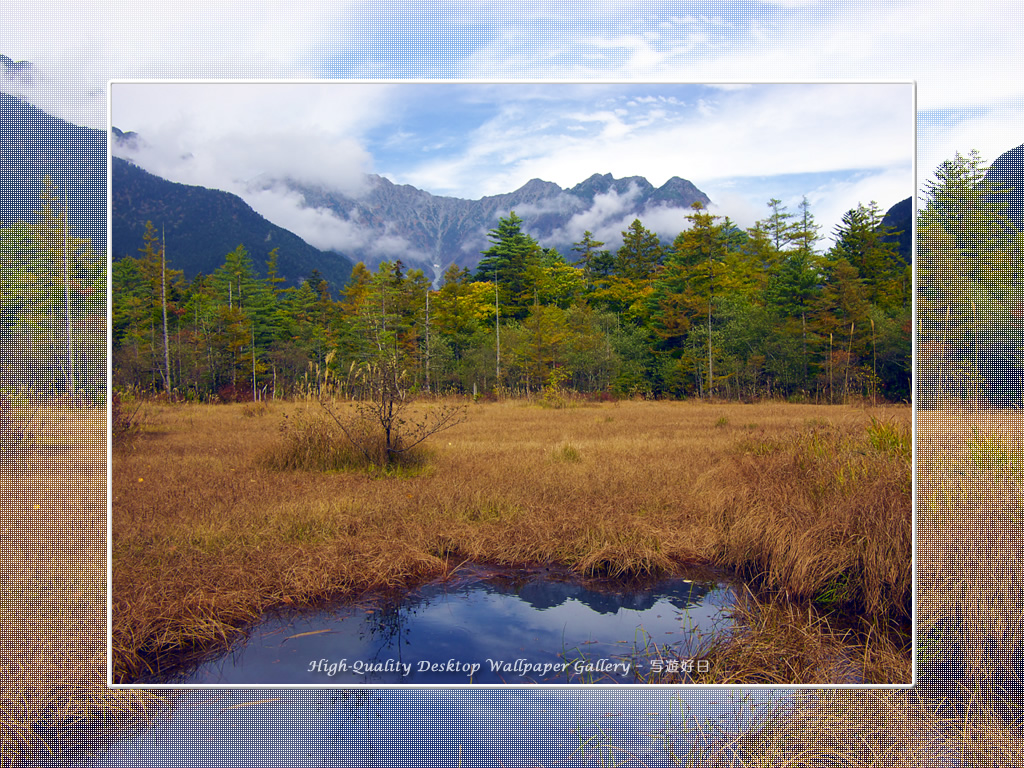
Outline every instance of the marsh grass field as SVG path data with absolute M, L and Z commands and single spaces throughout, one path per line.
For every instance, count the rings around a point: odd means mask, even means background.
M 889 766 L 1018 765 L 1024 763 L 1019 687 L 1024 634 L 1021 498 L 1023 417 L 1016 413 L 919 412 L 917 423 L 918 475 L 918 683 L 913 690 L 808 690 L 760 709 L 748 724 L 727 733 L 691 719 L 680 709 L 677 722 L 656 734 L 669 766 Z M 0 716 L 0 765 L 35 765 L 39 755 L 78 749 L 81 733 L 123 736 L 169 706 L 168 694 L 135 689 L 111 690 L 106 686 L 104 559 L 104 415 L 101 411 L 47 407 L 34 417 L 35 435 L 4 452 L 3 475 L 3 659 Z M 534 461 L 601 474 L 585 435 L 564 428 L 572 422 L 596 430 L 617 424 L 626 432 L 626 415 L 651 404 L 623 403 L 562 413 L 514 404 L 483 405 L 513 429 L 527 412 L 542 426 L 565 418 L 562 430 L 518 433 L 534 441 Z M 806 408 L 766 404 L 758 406 L 707 407 L 700 418 L 705 436 L 731 433 L 741 441 L 775 425 L 800 434 L 809 418 L 837 418 L 838 408 L 808 417 Z M 154 442 L 177 444 L 177 456 L 193 456 L 182 433 L 195 426 L 198 409 L 149 405 L 139 411 L 147 428 L 133 448 L 117 453 L 115 461 L 147 465 Z M 211 412 L 231 435 L 261 433 L 266 445 L 281 445 L 273 436 L 286 412 L 304 412 L 305 406 L 285 405 L 247 414 L 245 406 L 222 407 Z M 398 478 L 395 487 L 439 476 L 440 449 L 459 446 L 463 456 L 476 444 L 510 442 L 514 436 L 489 435 L 474 410 L 465 424 L 436 441 L 432 472 Z M 624 753 L 611 736 L 602 744 L 599 733 L 585 748 L 601 765 L 649 765 Z M 368 474 L 295 472 L 292 483 L 330 482 L 385 487 Z M 262 471 L 243 461 L 256 447 L 236 437 L 237 454 L 220 458 L 240 463 L 258 480 Z M 672 423 L 653 417 L 645 422 L 650 435 L 671 434 Z M 567 441 L 576 447 L 578 461 L 554 452 Z M 115 474 L 116 482 L 146 483 L 146 475 Z M 847 414 L 862 428 L 870 413 L 851 408 Z M 426 571 L 439 574 L 447 565 L 434 554 Z M 699 474 L 699 468 L 685 465 L 676 471 Z
M 676 402 L 571 403 L 554 409 L 532 401 L 468 403 L 466 421 L 425 441 L 420 453 L 389 469 L 358 467 L 345 439 L 319 402 L 200 405 L 145 404 L 140 429 L 113 454 L 113 674 L 116 684 L 163 673 L 188 656 L 239 641 L 249 624 L 274 607 L 316 605 L 378 591 L 402 590 L 451 573 L 465 562 L 502 565 L 558 564 L 586 577 L 651 578 L 700 564 L 733 570 L 748 586 L 737 606 L 738 630 L 703 646 L 709 669 L 692 683 L 911 683 L 911 469 L 909 408 Z M 342 416 L 354 405 L 338 401 L 330 408 Z M 676 676 L 637 682 L 680 682 Z
M 77 723 L 102 721 L 142 723 L 163 707 L 157 694 L 139 690 L 113 691 L 106 686 L 106 420 L 104 411 L 71 409 L 60 403 L 26 400 L 15 406 L 14 424 L 29 426 L 30 432 L 13 441 L 6 423 L 0 479 L 0 507 L 3 535 L 0 545 L 0 765 L 13 765 L 62 741 L 62 735 Z

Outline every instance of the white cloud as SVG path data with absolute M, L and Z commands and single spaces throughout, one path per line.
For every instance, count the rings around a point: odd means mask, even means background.
M 693 212 L 687 208 L 683 209 L 670 207 L 663 205 L 656 205 L 645 209 L 642 214 L 641 220 L 645 228 L 656 233 L 663 241 L 671 241 L 681 232 L 689 228 L 690 222 L 685 218 Z
M 466 136 L 458 156 L 434 156 L 400 171 L 401 181 L 442 194 L 472 198 L 516 189 L 531 178 L 542 178 L 569 187 L 596 172 L 609 172 L 618 177 L 642 175 L 657 186 L 676 174 L 701 185 L 722 177 L 812 172 L 905 162 L 913 153 L 912 93 L 909 86 L 825 85 L 810 86 L 790 85 L 713 89 L 652 84 L 641 89 L 594 85 L 590 94 L 566 90 L 563 102 L 538 102 L 531 96 L 502 109 Z M 511 89 L 509 102 L 522 96 Z M 563 86 L 547 86 L 553 95 Z
M 427 260 L 428 256 L 415 250 L 405 239 L 391 232 L 383 235 L 361 222 L 354 213 L 348 218 L 340 216 L 332 210 L 322 207 L 309 206 L 303 195 L 296 191 L 277 185 L 248 194 L 247 201 L 255 210 L 269 220 L 289 230 L 300 234 L 308 243 L 321 250 L 335 250 L 345 253 L 361 252 L 376 260 L 383 260 L 401 257 L 407 263 Z
M 626 192 L 620 195 L 614 188 L 605 193 L 595 195 L 590 207 L 572 216 L 566 225 L 552 234 L 552 241 L 580 241 L 585 230 L 592 232 L 597 240 L 604 240 L 610 235 L 613 239 L 621 230 L 620 224 L 624 215 L 634 210 L 639 190 L 635 184 L 630 184 Z
M 225 0 L 196 3 L 122 3 L 113 1 L 61 5 L 58 31 L 51 5 L 13 0 L 4 9 L 18 23 L 8 25 L 4 54 L 35 62 L 48 74 L 24 95 L 49 111 L 83 125 L 102 127 L 105 84 L 110 77 L 306 77 L 326 74 L 396 76 L 615 78 L 690 80 L 920 79 L 922 110 L 994 103 L 1024 95 L 1024 86 L 1006 59 L 1017 47 L 1018 2 L 999 0 L 957 6 L 920 0 L 898 3 L 827 3 L 810 0 L 770 0 L 748 4 L 721 1 L 702 4 L 700 14 L 678 15 L 678 5 L 658 0 L 588 3 L 584 14 L 572 0 L 528 0 L 516 6 L 516 22 L 511 24 L 506 3 L 450 0 L 428 10 L 415 4 L 390 12 L 374 2 L 292 4 L 267 0 L 245 6 Z
M 664 241 L 669 241 L 689 226 L 686 216 L 692 211 L 659 204 L 651 205 L 639 210 L 638 205 L 639 188 L 632 183 L 625 193 L 620 195 L 614 190 L 596 195 L 590 207 L 574 215 L 564 226 L 553 232 L 550 238 L 552 242 L 580 242 L 585 231 L 590 231 L 594 239 L 604 243 L 604 248 L 614 251 L 622 245 L 622 234 L 638 217 L 646 229 L 655 233 Z
M 132 77 L 175 78 L 309 77 L 321 74 L 332 37 L 350 15 L 345 3 L 290 3 L 267 1 L 242 6 L 230 0 L 209 0 L 203 3 L 127 3 L 111 1 L 63 4 L 57 9 L 49 4 L 14 0 L 4 5 L 9 36 L 4 53 L 13 59 L 33 61 L 46 76 L 20 94 L 44 110 L 75 123 L 99 129 L 105 125 L 107 80 Z
M 175 181 L 210 186 L 240 193 L 250 181 L 260 176 L 271 179 L 290 178 L 304 185 L 333 187 L 355 195 L 362 187 L 364 174 L 372 170 L 372 160 L 363 143 L 362 135 L 387 114 L 388 88 L 377 86 L 340 88 L 313 84 L 115 84 L 112 89 L 112 120 L 119 129 L 136 131 L 145 145 L 131 158 L 152 172 Z
M 562 193 L 538 201 L 534 203 L 515 205 L 516 214 L 523 218 L 551 213 L 564 214 L 572 212 L 579 209 L 581 205 L 580 199 L 574 196 Z
M 717 189 L 710 189 L 706 191 L 712 199 L 708 209 L 712 214 L 723 217 L 727 216 L 738 226 L 745 229 L 752 226 L 756 221 L 766 218 L 767 212 L 766 201 L 752 199 L 751 195 L 742 193 L 731 184 Z

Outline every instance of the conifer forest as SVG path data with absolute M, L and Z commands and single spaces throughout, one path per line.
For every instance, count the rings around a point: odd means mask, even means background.
M 821 402 L 844 402 L 854 396 L 886 401 L 910 401 L 911 273 L 874 203 L 847 211 L 835 232 L 835 245 L 822 252 L 818 227 L 806 199 L 795 214 L 773 198 L 765 218 L 746 230 L 696 204 L 669 247 L 637 218 L 623 233 L 623 245 L 613 252 L 586 231 L 569 253 L 560 253 L 533 239 L 513 210 L 489 234 L 490 245 L 475 270 L 450 265 L 439 287 L 400 260 L 383 262 L 375 271 L 357 263 L 348 284 L 334 292 L 315 270 L 298 286 L 284 288 L 276 270 L 277 250 L 255 255 L 236 247 L 215 272 L 186 281 L 164 249 L 157 222 L 149 222 L 139 256 L 120 259 L 113 266 L 112 344 L 114 385 L 196 399 L 245 400 L 289 397 L 331 386 L 340 393 L 358 397 L 361 366 L 383 361 L 404 373 L 413 391 L 485 395 L 569 391 L 596 397 L 713 397 L 727 399 L 783 398 Z
M 488 396 L 563 392 L 599 399 L 627 397 L 710 398 L 747 401 L 768 398 L 827 403 L 866 398 L 887 403 L 911 400 L 912 272 L 875 202 L 848 210 L 833 233 L 835 243 L 826 249 L 806 198 L 794 213 L 772 198 L 763 218 L 745 230 L 695 203 L 682 233 L 655 233 L 636 218 L 624 232 L 621 248 L 609 249 L 587 231 L 567 254 L 546 247 L 525 231 L 514 210 L 500 219 L 475 270 L 451 264 L 438 285 L 400 260 L 386 261 L 373 270 L 356 263 L 348 284 L 333 289 L 315 270 L 299 284 L 287 286 L 277 272 L 277 249 L 257 255 L 236 247 L 215 271 L 186 279 L 164 248 L 159 222 L 148 222 L 143 249 L 111 264 L 111 381 L 116 389 L 206 402 L 275 399 L 320 393 L 326 386 L 340 396 L 358 397 L 364 368 L 385 363 L 416 393 Z M 102 391 L 107 371 L 104 357 L 106 258 L 93 252 L 88 240 L 70 237 L 65 205 L 55 186 L 46 179 L 36 220 L 0 229 L 6 265 L 2 308 L 9 339 L 4 351 L 9 370 L 31 355 L 36 387 L 53 391 Z

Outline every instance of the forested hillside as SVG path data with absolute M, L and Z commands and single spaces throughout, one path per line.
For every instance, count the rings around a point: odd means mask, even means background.
M 74 125 L 46 113 L 17 97 L 0 92 L 0 176 L 3 180 L 3 205 L 0 209 L 0 224 L 5 225 L 32 220 L 39 209 L 39 196 L 46 176 L 67 199 L 71 235 L 89 239 L 97 252 L 104 253 L 106 242 L 106 137 L 104 132 Z M 24 62 L 6 64 L 0 59 L 0 66 L 28 71 Z M 76 157 L 75 163 L 67 163 L 65 157 Z
M 237 196 L 218 190 L 166 181 L 116 156 L 111 159 L 112 254 L 115 261 L 125 255 L 134 255 L 142 244 L 146 221 L 159 225 L 171 261 L 191 280 L 200 273 L 208 274 L 218 267 L 226 254 L 241 243 L 250 249 L 279 247 L 280 251 L 279 274 L 287 284 L 296 285 L 315 267 L 334 286 L 343 286 L 350 276 L 352 264 L 342 253 L 320 251 L 293 233 L 268 221 Z M 126 134 L 118 133 L 123 143 Z
M 773 198 L 763 219 L 745 230 L 695 204 L 681 233 L 653 233 L 637 218 L 623 234 L 623 246 L 612 252 L 588 232 L 566 254 L 545 246 L 528 233 L 514 211 L 490 232 L 490 245 L 474 272 L 453 264 L 436 290 L 420 269 L 409 269 L 399 260 L 384 263 L 375 272 L 358 263 L 347 286 L 334 296 L 316 270 L 298 287 L 284 288 L 276 266 L 277 252 L 249 253 L 241 246 L 227 254 L 217 270 L 189 281 L 163 255 L 158 231 L 150 224 L 140 254 L 119 259 L 113 266 L 113 365 L 115 385 L 197 398 L 245 399 L 289 396 L 331 382 L 342 389 L 355 387 L 361 366 L 383 359 L 400 366 L 421 391 L 489 394 L 496 391 L 525 394 L 569 390 L 599 396 L 715 397 L 744 400 L 771 397 L 836 403 L 857 396 L 895 401 L 909 400 L 911 377 L 911 273 L 875 203 L 849 210 L 835 232 L 835 245 L 825 252 L 807 200 L 793 213 Z

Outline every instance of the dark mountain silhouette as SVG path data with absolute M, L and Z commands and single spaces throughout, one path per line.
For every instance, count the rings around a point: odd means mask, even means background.
M 316 268 L 336 288 L 347 282 L 352 264 L 343 255 L 316 250 L 295 235 L 266 221 L 236 196 L 212 190 L 173 184 L 115 157 L 113 164 L 115 203 L 113 257 L 137 254 L 147 218 L 166 229 L 169 259 L 175 268 L 184 270 L 188 277 L 217 268 L 225 256 L 241 243 L 246 247 L 261 274 L 268 251 L 279 245 L 279 274 L 295 284 Z M 67 189 L 72 235 L 89 238 L 97 254 L 107 249 L 107 148 L 105 132 L 77 126 L 50 115 L 18 97 L 0 91 L 0 176 L 3 180 L 4 205 L 0 212 L 0 226 L 37 221 L 44 176 L 49 175 L 62 196 Z M 8 81 L 25 81 L 33 76 L 33 65 L 0 55 L 0 69 Z M 113 141 L 127 148 L 139 141 L 138 135 L 113 129 Z
M 1024 318 L 1024 308 L 1016 298 L 1012 307 L 1005 317 L 991 316 L 984 319 L 981 334 L 983 338 L 979 363 L 985 396 L 995 406 L 1020 410 L 1024 407 L 1024 347 L 1018 330 Z M 987 196 L 987 201 L 999 210 L 1010 226 L 1018 231 L 1024 230 L 1024 143 L 1005 152 L 992 162 L 983 180 L 993 192 Z M 1022 283 L 1021 256 L 1013 255 L 1010 267 L 1010 282 L 1011 296 L 1019 296 Z
M 90 238 L 94 252 L 103 253 L 106 247 L 106 141 L 104 132 L 77 126 L 43 112 L 22 99 L 0 91 L 0 176 L 3 180 L 3 206 L 0 210 L 0 225 L 10 225 L 17 221 L 35 222 L 41 205 L 40 198 L 44 176 L 49 175 L 62 196 L 67 190 L 72 236 Z M 0 65 L 8 76 L 31 77 L 31 65 L 0 56 Z
M 258 275 L 264 275 L 267 256 L 274 247 L 279 249 L 278 274 L 290 284 L 298 284 L 315 269 L 335 288 L 343 287 L 351 273 L 352 263 L 342 254 L 322 251 L 310 245 L 293 233 L 269 222 L 237 196 L 226 192 L 167 181 L 121 158 L 113 157 L 112 162 L 112 227 L 114 259 L 136 255 L 142 246 L 146 221 L 152 221 L 157 230 L 165 232 L 167 254 L 170 264 L 191 279 L 200 273 L 209 274 L 223 264 L 225 256 L 241 244 L 246 247 Z M 132 135 L 118 131 L 116 135 L 119 143 Z
M 623 609 L 640 611 L 650 609 L 660 600 L 664 599 L 683 612 L 697 604 L 709 593 L 713 585 L 709 583 L 697 583 L 676 579 L 668 583 L 659 583 L 648 588 L 595 590 L 577 582 L 540 579 L 536 579 L 522 586 L 517 592 L 523 601 L 541 611 L 574 600 L 588 606 L 597 613 L 614 614 Z
M 885 240 L 892 242 L 896 242 L 900 258 L 908 264 L 912 263 L 913 253 L 913 199 L 909 197 L 892 206 L 885 214 L 881 223 L 881 227 L 890 227 L 898 234 Z
M 1005 152 L 992 162 L 984 178 L 986 184 L 998 191 L 992 196 L 997 204 L 1006 205 L 1002 212 L 1017 229 L 1024 229 L 1024 143 Z

